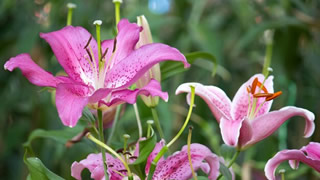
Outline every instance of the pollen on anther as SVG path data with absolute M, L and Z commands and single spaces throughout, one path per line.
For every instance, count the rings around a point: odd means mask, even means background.
M 273 94 L 272 95 L 272 96 L 266 98 L 266 101 L 268 101 L 272 100 L 276 98 L 282 94 L 282 91 L 279 91 Z

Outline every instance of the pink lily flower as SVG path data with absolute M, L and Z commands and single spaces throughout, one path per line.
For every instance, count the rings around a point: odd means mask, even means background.
M 82 114 L 83 108 L 87 105 L 92 108 L 100 108 L 104 105 L 109 106 L 115 105 L 126 102 L 131 104 L 135 103 L 137 95 L 141 94 L 154 96 L 158 96 L 167 101 L 168 99 L 168 94 L 161 91 L 161 87 L 159 82 L 155 80 L 151 80 L 147 85 L 139 89 L 129 90 L 128 87 L 135 83 L 143 74 L 155 64 L 167 60 L 179 61 L 183 62 L 185 67 L 190 67 L 183 55 L 176 49 L 160 43 L 149 44 L 134 50 L 139 39 L 139 34 L 142 28 L 135 24 L 123 18 L 118 25 L 118 34 L 115 39 L 103 41 L 101 47 L 103 54 L 100 60 L 98 58 L 98 51 L 97 44 L 88 31 L 81 27 L 68 26 L 60 30 L 48 33 L 40 33 L 40 37 L 46 40 L 50 45 L 57 59 L 68 75 L 55 77 L 34 63 L 28 54 L 21 54 L 12 58 L 4 64 L 4 68 L 10 71 L 16 68 L 20 69 L 25 77 L 32 83 L 38 86 L 44 86 L 56 88 L 56 104 L 59 116 L 64 125 L 72 127 L 76 125 Z M 102 62 L 103 67 L 99 67 L 100 62 Z
M 291 168 L 296 169 L 298 168 L 299 164 L 300 161 L 308 165 L 317 171 L 320 172 L 320 143 L 314 142 L 310 142 L 308 145 L 303 147 L 299 150 L 284 150 L 279 152 L 272 158 L 268 161 L 265 167 L 265 173 L 266 177 L 270 180 L 274 180 L 276 179 L 275 174 L 276 168 L 284 161 L 289 160 L 289 165 L 290 163 Z
M 306 123 L 304 134 L 305 137 L 309 137 L 313 134 L 315 126 L 314 121 L 315 118 L 313 113 L 305 109 L 292 106 L 285 107 L 278 110 L 269 112 L 272 104 L 272 99 L 273 99 L 281 94 L 281 92 L 273 93 L 273 76 L 269 76 L 266 80 L 262 74 L 256 74 L 241 86 L 234 97 L 232 101 L 228 98 L 224 91 L 215 86 L 205 86 L 199 83 L 185 83 L 179 86 L 176 91 L 176 95 L 185 92 L 189 93 L 188 97 L 190 96 L 190 85 L 195 86 L 195 93 L 203 99 L 208 105 L 220 126 L 222 137 L 224 141 L 227 145 L 236 147 L 240 149 L 246 148 L 264 139 L 269 136 L 275 131 L 287 120 L 294 116 L 300 116 L 304 118 Z
M 180 180 L 186 180 L 191 178 L 192 174 L 189 163 L 188 159 L 187 150 L 187 146 L 184 146 L 181 151 L 179 151 L 170 156 L 165 160 L 164 158 L 160 159 L 158 163 L 152 179 L 157 180 L 167 180 L 171 179 Z M 196 171 L 200 169 L 209 175 L 209 179 L 216 179 L 219 174 L 219 157 L 212 153 L 207 147 L 200 144 L 191 144 L 191 156 L 194 170 Z M 84 168 L 88 168 L 91 173 L 91 178 L 97 180 L 101 180 L 105 179 L 103 169 L 102 158 L 101 154 L 90 154 L 87 158 L 79 162 L 75 162 L 72 164 L 71 171 L 72 176 L 78 180 L 81 180 L 81 173 Z M 113 158 L 110 154 L 106 153 L 107 158 L 106 162 L 108 169 L 109 180 L 120 180 L 125 179 L 127 175 L 124 166 L 120 160 Z M 156 144 L 154 149 L 148 158 L 145 170 L 145 173 L 148 174 L 150 167 L 151 163 L 156 156 L 164 145 L 164 141 L 163 140 Z M 138 155 L 137 147 L 134 155 Z M 134 160 L 130 160 L 130 163 L 134 162 Z M 135 179 L 139 179 L 138 177 L 134 177 Z M 202 162 L 205 160 L 207 162 Z M 117 173 L 120 172 L 121 174 Z

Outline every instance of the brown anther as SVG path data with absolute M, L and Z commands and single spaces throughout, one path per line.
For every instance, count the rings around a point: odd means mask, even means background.
M 119 153 L 123 154 L 123 148 L 116 151 L 119 155 Z
M 123 152 L 123 155 L 127 155 L 132 156 L 130 152 L 126 151 L 128 152 Z
M 262 90 L 266 93 L 268 93 L 267 89 L 265 87 L 262 83 L 258 81 L 257 86 L 261 88 L 262 88 Z
M 87 42 L 85 46 L 84 47 L 85 50 L 89 45 L 92 39 L 92 37 L 91 35 Z
M 128 158 L 130 159 L 137 159 L 139 157 L 135 156 L 131 156 L 131 157 Z
M 106 55 L 108 51 L 108 47 L 104 52 L 102 56 L 101 57 L 100 61 L 102 61 L 102 60 Z
M 117 39 L 116 37 L 114 40 L 113 48 L 112 52 L 115 52 L 116 49 Z
M 265 97 L 269 97 L 273 96 L 273 93 L 257 93 L 252 96 L 256 98 Z
M 85 49 L 89 57 L 91 62 L 93 62 L 93 60 L 90 52 L 87 48 Z
M 278 91 L 278 92 L 272 94 L 272 96 L 266 98 L 266 101 L 268 101 L 272 100 L 276 98 L 282 94 L 282 91 Z
M 111 168 L 115 165 L 108 165 L 109 168 Z
M 123 170 L 119 170 L 120 173 L 124 172 L 128 172 L 127 171 L 126 169 L 121 169 Z

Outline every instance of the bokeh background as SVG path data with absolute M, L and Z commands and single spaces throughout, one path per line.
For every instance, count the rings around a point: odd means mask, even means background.
M 241 84 L 254 74 L 261 73 L 266 50 L 265 40 L 263 36 L 265 30 L 273 29 L 274 37 L 272 61 L 275 89 L 283 91 L 283 95 L 275 100 L 272 109 L 278 109 L 284 106 L 291 105 L 305 108 L 315 113 L 316 130 L 311 138 L 303 139 L 304 122 L 302 118 L 293 118 L 270 137 L 257 144 L 241 154 L 234 169 L 238 178 L 264 179 L 263 164 L 278 151 L 287 148 L 299 148 L 311 141 L 320 141 L 320 105 L 320 2 L 316 0 L 240 0 L 197 0 L 177 0 L 167 1 L 169 6 L 162 5 L 158 9 L 148 5 L 155 2 L 144 0 L 124 0 L 121 9 L 121 16 L 135 22 L 136 16 L 144 14 L 149 21 L 154 41 L 168 44 L 177 48 L 184 53 L 196 51 L 205 51 L 211 53 L 216 57 L 218 64 L 216 76 L 210 75 L 214 64 L 205 60 L 197 60 L 189 70 L 162 81 L 163 89 L 168 91 L 170 98 L 168 103 L 161 102 L 157 108 L 167 141 L 173 137 L 184 121 L 188 107 L 185 100 L 185 95 L 174 95 L 175 89 L 180 83 L 193 81 L 221 87 L 231 99 Z M 71 1 L 77 5 L 73 15 L 73 25 L 84 27 L 94 35 L 96 30 L 92 24 L 95 19 L 103 20 L 102 31 L 103 39 L 114 38 L 114 7 L 111 0 L 73 0 L 68 1 L 58 0 L 0 0 L 0 63 L 2 67 L 8 59 L 21 53 L 30 53 L 34 61 L 45 69 L 55 74 L 62 70 L 47 43 L 39 37 L 39 32 L 48 32 L 60 29 L 66 25 L 67 11 L 66 4 Z M 23 162 L 24 149 L 22 144 L 27 141 L 28 137 L 34 129 L 59 130 L 64 128 L 58 117 L 51 91 L 30 84 L 18 69 L 13 72 L 0 70 L 0 179 L 25 179 L 29 173 Z M 93 144 L 84 139 L 70 147 L 61 142 L 50 139 L 38 138 L 31 142 L 34 152 L 50 170 L 66 179 L 72 179 L 70 175 L 70 167 L 73 161 L 79 161 L 96 150 Z M 190 124 L 194 126 L 192 141 L 205 144 L 215 153 L 220 154 L 220 146 L 222 142 L 218 126 L 208 107 L 202 99 L 196 97 L 196 105 Z M 138 139 L 135 115 L 131 104 L 127 106 L 118 124 L 116 134 L 113 138 L 112 145 L 115 149 L 121 147 L 123 133 L 131 134 L 130 143 Z M 299 170 L 291 170 L 286 162 L 281 167 L 286 169 L 286 179 L 319 179 L 320 175 L 301 163 Z M 151 112 L 139 98 L 138 105 L 144 128 L 146 131 L 146 121 L 152 119 Z M 178 150 L 187 142 L 186 131 L 171 150 Z M 88 172 L 84 172 L 84 176 L 89 177 Z M 106 135 L 111 132 L 107 128 Z

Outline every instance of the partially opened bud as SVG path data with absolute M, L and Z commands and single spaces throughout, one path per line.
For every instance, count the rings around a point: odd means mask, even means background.
M 144 15 L 137 17 L 137 23 L 138 25 L 143 27 L 143 29 L 140 33 L 140 37 L 138 42 L 136 45 L 136 49 L 137 49 L 144 45 L 148 44 L 153 43 L 152 38 L 151 32 L 149 26 L 149 25 Z M 141 88 L 148 84 L 152 78 L 160 82 L 161 80 L 160 64 L 156 64 L 139 79 L 136 83 L 137 88 Z M 149 96 L 141 95 L 141 97 L 145 104 L 149 107 L 156 107 L 159 101 L 159 97 L 153 97 Z

